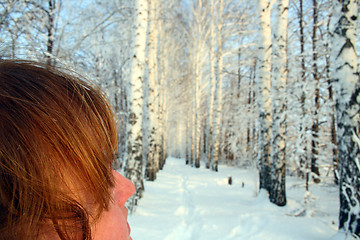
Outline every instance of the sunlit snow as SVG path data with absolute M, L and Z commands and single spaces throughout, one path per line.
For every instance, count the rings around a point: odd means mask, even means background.
M 264 191 L 258 194 L 257 187 L 258 176 L 255 169 L 240 169 L 219 165 L 219 172 L 213 172 L 202 167 L 199 169 L 188 167 L 183 159 L 168 158 L 164 170 L 160 171 L 156 182 L 145 182 L 145 191 L 144 196 L 140 201 L 135 213 L 128 218 L 132 231 L 131 235 L 134 240 L 266 240 L 322 240 L 329 239 L 337 234 L 338 214 L 338 188 L 330 181 L 310 186 L 310 195 L 305 193 L 302 181 L 295 177 L 287 177 L 287 188 L 288 204 L 284 207 L 278 207 L 270 203 Z M 232 177 L 232 185 L 228 184 L 228 176 Z M 304 196 L 307 196 L 307 206 L 304 205 Z M 336 239 L 344 239 L 338 236 Z

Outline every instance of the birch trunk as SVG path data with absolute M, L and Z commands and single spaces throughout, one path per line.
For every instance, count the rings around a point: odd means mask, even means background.
M 144 77 L 146 41 L 147 33 L 147 0 L 136 0 L 135 7 L 135 22 L 134 55 L 132 61 L 132 69 L 129 90 L 129 121 L 127 126 L 128 128 L 128 154 L 124 172 L 126 177 L 134 183 L 136 190 L 135 194 L 130 198 L 129 209 L 132 212 L 137 204 L 138 199 L 140 199 L 144 190 L 143 179 L 143 145 L 142 136 L 143 100 L 143 87 Z
M 318 11 L 317 0 L 313 0 L 313 15 L 312 48 L 312 62 L 313 60 L 312 72 L 315 83 L 315 107 L 313 123 L 312 128 L 311 153 L 311 171 L 313 180 L 317 183 L 321 181 L 319 177 L 320 175 L 318 164 L 318 159 L 319 151 L 318 153 L 319 137 L 319 121 L 320 99 L 320 92 L 319 85 L 320 78 L 318 69 L 317 64 L 318 59 L 317 54 L 317 43 L 318 15 Z
M 192 70 L 194 74 L 193 83 L 194 98 L 193 103 L 193 158 L 194 162 L 193 166 L 197 168 L 200 167 L 200 154 L 201 124 L 201 120 L 202 116 L 200 107 L 201 105 L 201 85 L 203 69 L 203 56 L 206 40 L 206 12 L 204 12 L 204 4 L 203 0 L 196 0 L 193 4 L 193 13 L 194 21 L 192 24 L 191 30 L 193 31 L 192 36 L 193 46 L 192 50 L 193 54 Z
M 56 1 L 54 0 L 48 0 L 48 3 L 49 9 L 47 13 L 48 13 L 48 23 L 46 27 L 47 29 L 47 47 L 46 54 L 47 64 L 49 65 L 53 65 L 53 56 L 54 40 L 55 38 L 54 33 L 55 29 L 55 25 L 54 20 L 55 22 L 55 17 Z
M 308 161 L 309 163 L 308 154 L 308 133 L 307 135 L 308 130 L 305 103 L 306 105 L 306 89 L 305 91 L 306 83 L 306 78 L 305 53 L 305 44 L 304 27 L 303 0 L 299 0 L 299 20 L 300 42 L 300 52 L 301 64 L 300 83 L 302 87 L 301 97 L 300 101 L 302 113 L 300 122 L 299 135 L 299 141 L 300 149 L 298 164 L 299 164 L 298 175 L 300 177 L 308 179 Z M 306 180 L 306 191 L 308 184 L 308 180 Z
M 159 145 L 157 135 L 159 134 L 158 121 L 158 117 L 157 117 L 159 113 L 157 108 L 159 105 L 157 102 L 159 98 L 158 87 L 157 75 L 158 71 L 157 66 L 157 45 L 158 41 L 157 14 L 157 1 L 154 0 L 148 1 L 149 11 L 149 19 L 148 48 L 148 62 L 149 66 L 148 81 L 148 107 L 149 121 L 148 125 L 149 133 L 149 142 L 147 160 L 145 174 L 146 179 L 152 181 L 156 180 L 156 174 L 159 169 L 159 156 L 157 152 L 157 148 Z
M 278 206 L 282 206 L 286 205 L 285 177 L 286 163 L 286 101 L 287 61 L 286 49 L 287 41 L 287 26 L 288 0 L 277 0 L 275 10 L 273 29 L 272 62 L 272 110 L 273 116 L 272 135 L 271 154 L 271 173 L 272 183 L 270 195 L 270 200 Z
M 213 136 L 213 127 L 214 119 L 213 121 L 214 111 L 214 106 L 215 90 L 216 84 L 215 67 L 215 46 L 216 42 L 215 35 L 215 4 L 214 0 L 211 0 L 211 14 L 210 37 L 210 45 L 209 50 L 210 66 L 210 81 L 211 79 L 210 85 L 208 113 L 207 123 L 206 138 L 207 136 L 206 155 L 206 167 L 210 169 L 210 165 L 212 157 L 213 144 L 212 140 Z
M 215 101 L 216 111 L 213 127 L 214 125 L 214 130 L 213 141 L 214 147 L 211 167 L 213 171 L 218 171 L 219 154 L 220 148 L 220 142 L 221 134 L 220 130 L 222 110 L 222 96 L 223 74 L 223 54 L 222 50 L 223 46 L 222 31 L 222 22 L 221 22 L 223 10 L 223 0 L 220 0 L 218 4 L 219 20 L 216 30 L 217 47 L 218 49 L 216 54 L 217 68 L 216 76 L 217 81 L 216 90 L 216 97 Z
M 254 107 L 255 99 L 254 101 L 255 96 L 254 85 L 256 74 L 256 60 L 254 61 L 254 65 L 255 66 L 251 67 L 251 72 L 249 80 L 249 85 L 250 87 L 248 97 L 248 102 L 247 113 L 250 117 L 254 115 L 254 111 L 255 105 Z M 248 159 L 253 159 L 254 153 L 254 143 L 255 139 L 254 137 L 255 127 L 255 123 L 253 119 L 254 118 L 249 117 L 248 119 L 247 138 L 247 144 L 246 151 L 248 154 Z
M 168 127 L 169 129 L 168 123 L 168 119 L 167 100 L 168 96 L 167 95 L 167 91 L 165 91 L 166 87 L 165 86 L 165 78 L 164 78 L 162 83 L 161 94 L 161 99 L 159 107 L 160 108 L 161 116 L 161 120 L 162 124 L 161 129 L 160 146 L 161 144 L 160 163 L 160 169 L 162 170 L 165 164 L 167 156 L 167 151 Z M 167 67 L 166 63 L 165 66 Z
M 330 66 L 331 64 L 330 55 L 326 55 L 326 75 L 329 99 L 331 103 L 331 136 L 333 159 L 333 165 L 334 183 L 338 185 L 339 184 L 338 165 L 338 153 L 337 144 L 336 127 L 335 114 L 334 93 L 333 86 L 333 82 L 331 78 L 331 73 Z M 327 41 L 326 46 L 327 52 L 331 52 L 330 51 L 329 43 Z M 328 32 L 330 32 L 329 29 L 329 25 L 331 24 L 328 24 Z M 329 19 L 329 23 L 331 19 L 331 17 L 330 16 Z
M 169 70 L 167 58 L 168 60 L 171 53 L 166 45 L 164 11 L 165 7 L 161 11 L 160 17 L 158 19 L 158 26 L 157 26 L 159 33 L 158 45 L 159 49 L 158 62 L 158 84 L 159 88 L 158 111 L 158 122 L 159 132 L 157 135 L 157 141 L 159 145 L 158 147 L 159 163 L 159 169 L 162 170 L 166 160 L 166 156 L 165 141 L 168 139 L 164 137 L 165 135 L 165 116 L 164 116 L 166 108 L 165 107 L 165 98 L 167 78 L 167 74 Z M 163 0 L 158 0 L 158 6 L 164 6 Z
M 194 98 L 192 100 L 192 107 L 191 132 L 191 157 L 190 162 L 191 166 L 194 166 L 194 164 L 196 157 L 196 82 L 193 83 L 193 94 Z M 195 80 L 196 81 L 196 76 L 195 77 L 194 76 Z M 195 69 L 195 73 L 196 75 L 196 70 Z
M 256 79 L 256 83 L 258 90 L 258 95 L 259 125 L 258 148 L 258 163 L 259 173 L 260 189 L 265 189 L 270 193 L 271 178 L 270 175 L 271 133 L 272 116 L 271 111 L 271 99 L 270 97 L 271 91 L 271 32 L 270 21 L 271 5 L 268 0 L 258 0 L 258 7 L 260 31 L 258 53 L 258 58 Z
M 200 56 L 201 52 L 199 47 L 196 55 L 195 78 L 195 102 L 194 106 L 195 120 L 195 125 L 194 127 L 195 135 L 194 139 L 195 143 L 195 167 L 198 168 L 200 167 L 200 134 L 201 124 L 200 107 L 201 95 L 200 88 L 200 84 L 202 77 L 202 75 L 200 67 Z
M 335 90 L 337 132 L 338 140 L 339 171 L 340 179 L 339 187 L 340 189 L 340 200 L 339 229 L 340 229 L 360 237 L 360 172 L 359 168 L 360 148 L 360 117 L 359 113 L 360 109 L 360 85 L 358 69 L 358 59 L 356 51 L 357 26 L 358 12 L 358 2 L 354 0 L 345 1 L 333 0 L 333 14 L 331 24 L 332 43 L 333 43 L 331 56 L 332 70 L 332 74 Z
M 166 80 L 166 74 L 164 74 L 161 78 L 159 83 L 159 87 L 160 89 L 158 97 L 159 97 L 158 106 L 158 119 L 157 117 L 158 124 L 158 128 L 157 139 L 156 141 L 158 145 L 157 147 L 156 154 L 158 155 L 159 169 L 162 170 L 165 164 L 167 155 L 166 149 L 167 135 L 167 118 L 166 97 L 166 88 L 165 84 Z M 167 63 L 165 63 L 164 66 L 167 67 Z
M 186 129 L 186 156 L 185 160 L 187 165 L 191 164 L 191 128 L 192 130 L 191 123 L 191 110 L 188 110 L 187 112 Z

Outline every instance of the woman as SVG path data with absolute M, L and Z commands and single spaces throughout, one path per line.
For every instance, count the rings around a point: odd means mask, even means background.
M 0 239 L 93 239 L 97 240 L 130 239 L 130 229 L 127 222 L 127 210 L 124 206 L 125 202 L 134 192 L 133 184 L 112 169 L 117 148 L 116 125 L 111 108 L 99 90 L 78 77 L 61 72 L 54 68 L 29 61 L 9 60 L 0 60 L 0 231 Z

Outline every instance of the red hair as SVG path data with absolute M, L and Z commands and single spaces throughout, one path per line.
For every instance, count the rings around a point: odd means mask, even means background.
M 90 223 L 103 211 L 107 209 L 111 198 L 111 188 L 115 185 L 111 170 L 117 147 L 116 126 L 112 110 L 102 93 L 98 89 L 79 77 L 64 73 L 52 67 L 28 61 L 13 60 L 1 60 L 0 65 L 0 212 L 0 239 L 35 239 L 42 238 L 51 232 L 56 234 L 61 239 L 91 239 Z

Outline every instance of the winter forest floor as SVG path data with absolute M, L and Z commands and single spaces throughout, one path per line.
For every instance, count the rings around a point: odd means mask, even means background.
M 255 169 L 240 169 L 219 165 L 219 172 L 213 172 L 202 167 L 198 169 L 186 166 L 183 159 L 168 158 L 164 169 L 158 173 L 158 179 L 154 182 L 145 182 L 145 192 L 143 197 L 140 201 L 135 213 L 129 216 L 129 222 L 132 230 L 131 235 L 134 240 L 265 240 L 327 240 L 336 234 L 338 220 L 338 191 L 336 186 L 329 181 L 310 186 L 311 194 L 307 197 L 309 203 L 305 206 L 304 201 L 305 192 L 302 181 L 297 178 L 287 177 L 287 192 L 288 204 L 284 207 L 278 207 L 270 203 L 264 192 L 257 194 L 258 177 Z M 233 184 L 228 184 L 228 176 L 232 176 Z

